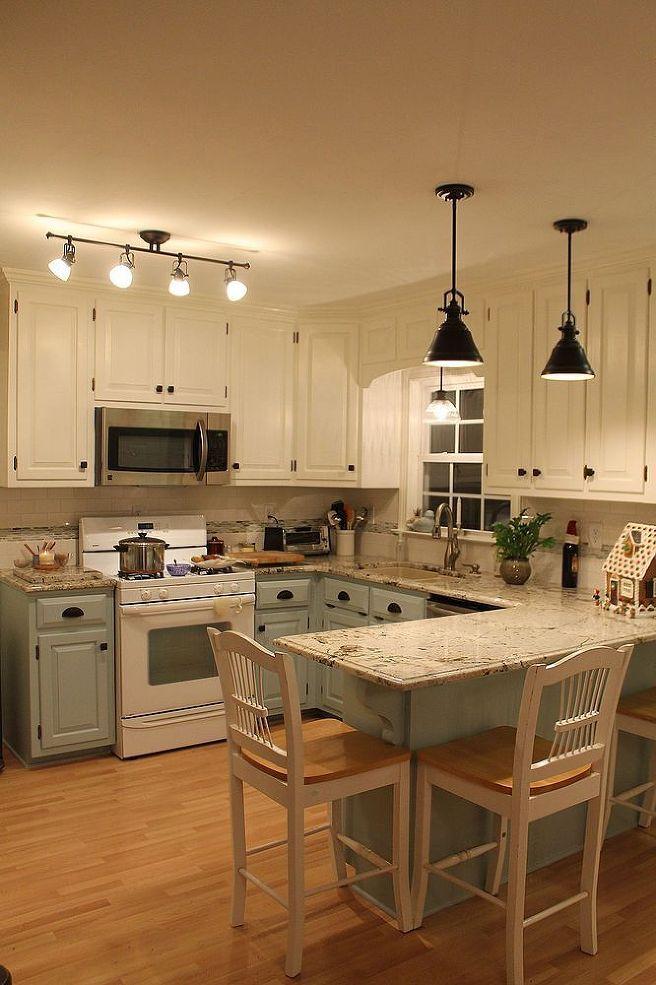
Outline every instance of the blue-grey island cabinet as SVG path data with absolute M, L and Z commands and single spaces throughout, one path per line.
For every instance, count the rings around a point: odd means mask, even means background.
M 59 759 L 108 751 L 115 739 L 115 691 L 113 583 L 108 580 L 91 581 L 72 571 L 65 582 L 23 585 L 20 579 L 7 574 L 2 574 L 0 588 L 0 650 L 2 669 L 2 705 L 4 742 L 25 765 L 44 764 Z

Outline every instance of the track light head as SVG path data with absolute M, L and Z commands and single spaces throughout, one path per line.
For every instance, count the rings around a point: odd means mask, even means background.
M 68 281 L 71 273 L 73 263 L 75 262 L 75 247 L 72 241 L 71 236 L 63 243 L 62 257 L 56 257 L 48 263 L 49 270 L 59 279 L 64 282 Z
M 123 289 L 129 288 L 133 282 L 134 262 L 134 255 L 130 250 L 129 245 L 126 245 L 125 251 L 121 255 L 117 264 L 110 270 L 109 275 L 110 280 L 114 286 Z
M 169 288 L 169 293 L 175 296 L 182 297 L 189 295 L 190 291 L 189 279 L 186 261 L 182 259 L 182 255 L 178 255 L 178 258 L 173 263 Z
M 226 267 L 225 276 L 225 286 L 227 298 L 232 301 L 238 301 L 244 298 L 248 289 L 246 285 L 238 279 L 236 271 L 232 263 Z

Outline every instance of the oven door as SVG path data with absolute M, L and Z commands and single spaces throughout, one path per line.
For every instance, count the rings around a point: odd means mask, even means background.
M 253 638 L 255 595 L 241 595 L 205 599 L 150 603 L 120 606 L 118 623 L 119 639 L 119 658 L 120 716 L 124 717 L 193 708 L 221 703 L 222 697 L 212 651 L 206 629 L 211 626 L 223 631 L 231 629 Z
M 110 408 L 99 408 L 96 415 L 98 473 L 97 480 L 100 485 L 195 485 L 205 480 L 209 450 L 206 413 L 201 415 L 176 411 L 138 411 Z

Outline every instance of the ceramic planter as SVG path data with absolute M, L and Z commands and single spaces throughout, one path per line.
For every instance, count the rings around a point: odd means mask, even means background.
M 525 583 L 531 575 L 531 566 L 528 559 L 506 559 L 500 562 L 500 573 L 504 581 L 510 585 L 520 585 Z

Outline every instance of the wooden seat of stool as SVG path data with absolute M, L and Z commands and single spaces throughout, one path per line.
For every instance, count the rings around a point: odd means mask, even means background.
M 359 731 L 335 719 L 328 718 L 302 722 L 304 761 L 304 784 L 310 784 L 341 779 L 409 760 L 411 756 L 410 751 L 402 747 L 390 745 L 382 740 Z M 287 774 L 285 769 L 245 749 L 242 754 L 246 760 L 276 778 L 285 780 Z M 286 739 L 284 725 L 271 727 L 271 738 L 282 749 L 286 749 Z
M 512 794 L 513 786 L 513 764 L 516 742 L 516 729 L 511 727 L 498 727 L 479 734 L 420 750 L 417 755 L 418 759 L 437 769 L 501 793 Z M 531 783 L 531 793 L 536 794 L 553 791 L 578 781 L 590 773 L 590 764 L 583 764 L 574 769 Z M 552 742 L 536 735 L 533 748 L 533 762 L 539 762 L 549 758 Z
M 620 702 L 618 708 L 618 715 L 622 715 L 650 722 L 656 723 L 656 687 L 655 687 L 624 697 Z

